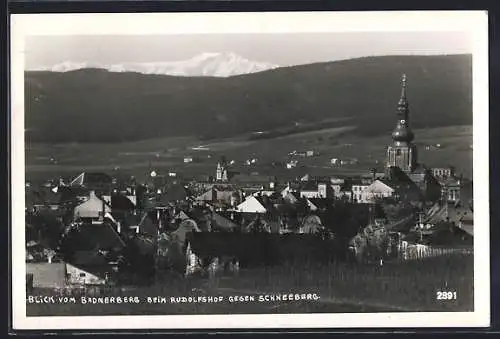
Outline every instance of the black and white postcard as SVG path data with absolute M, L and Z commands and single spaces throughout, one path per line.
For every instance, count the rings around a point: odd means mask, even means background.
M 20 14 L 11 16 L 11 89 L 12 297 L 14 329 L 231 329 L 421 327 L 486 327 L 490 322 L 488 123 L 488 14 L 482 11 L 383 12 L 140 13 L 132 14 Z

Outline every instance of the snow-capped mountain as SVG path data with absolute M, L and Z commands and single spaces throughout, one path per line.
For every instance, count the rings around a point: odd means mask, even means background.
M 179 61 L 155 62 L 126 63 L 110 64 L 102 64 L 83 62 L 73 62 L 69 61 L 47 67 L 42 67 L 31 70 L 41 70 L 57 72 L 65 72 L 79 69 L 90 68 L 96 68 L 105 69 L 112 72 L 136 72 L 146 74 L 156 74 L 180 76 L 200 76 L 227 77 L 244 74 L 254 73 L 276 68 L 280 66 L 271 63 L 256 61 L 252 61 L 234 53 L 203 53 L 190 59 Z

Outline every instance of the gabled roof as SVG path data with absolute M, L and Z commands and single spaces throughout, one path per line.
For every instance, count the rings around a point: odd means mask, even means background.
M 299 192 L 291 191 L 293 192 L 287 192 L 286 196 L 285 194 L 285 199 L 290 200 L 300 201 L 302 198 Z
M 435 246 L 458 247 L 473 247 L 473 236 L 466 231 L 458 227 L 447 225 L 449 223 L 443 222 L 441 226 L 434 232 L 430 235 L 426 237 L 425 242 L 427 244 Z M 418 241 L 419 235 L 414 233 L 406 237 L 405 240 L 410 241 Z
M 210 216 L 211 212 L 210 210 L 206 208 L 196 207 L 187 212 L 184 212 L 189 218 L 197 222 L 202 222 L 204 221 Z
M 240 226 L 233 221 L 220 214 L 214 212 L 213 214 L 212 212 L 212 221 L 216 227 L 227 230 L 231 230 L 239 227 Z
M 135 207 L 134 203 L 132 203 L 128 197 L 122 194 L 112 194 L 111 196 L 111 200 L 110 204 L 113 210 L 131 210 L 135 209 Z
M 58 189 L 58 193 L 61 194 L 61 202 L 67 202 L 74 201 L 78 198 L 76 197 L 84 196 L 88 195 L 88 190 L 82 187 L 78 186 L 72 186 L 74 187 L 66 186 L 60 186 Z
M 429 169 L 424 166 L 425 165 L 419 164 L 411 171 L 411 174 L 427 174 L 429 173 Z
M 414 180 L 404 172 L 400 169 L 396 167 L 392 167 L 389 169 L 390 173 L 389 176 L 384 179 L 388 180 L 386 181 L 391 183 L 391 185 L 395 185 L 401 187 L 405 186 L 416 187 L 416 184 Z
M 251 196 L 237 206 L 238 210 L 241 210 L 241 212 L 258 213 L 266 213 L 264 212 L 267 211 L 266 205 L 268 205 L 263 201 L 263 197 Z
M 112 178 L 108 175 L 104 173 L 96 172 L 83 172 L 80 174 L 71 181 L 69 185 L 72 186 L 87 186 L 107 184 L 111 184 L 112 182 Z
M 374 184 L 378 182 L 379 183 L 384 185 L 388 188 L 394 190 L 396 190 L 399 186 L 400 185 L 396 182 L 389 179 L 383 178 L 385 179 L 377 179 L 374 183 Z
M 185 211 L 181 211 L 175 215 L 175 219 L 186 220 L 186 219 L 190 219 L 191 218 Z
M 334 199 L 328 198 L 308 198 L 309 203 L 311 204 L 318 209 L 325 209 L 334 205 Z
M 125 245 L 124 241 L 108 222 L 104 222 L 104 223 L 97 225 L 85 223 L 79 227 L 79 230 L 71 232 L 68 239 L 68 246 L 75 251 L 96 251 L 100 249 L 123 248 Z

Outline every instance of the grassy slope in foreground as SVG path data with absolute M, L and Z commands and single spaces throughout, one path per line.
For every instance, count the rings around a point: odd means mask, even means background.
M 472 255 L 452 255 L 402 263 L 387 263 L 381 267 L 377 265 L 357 265 L 335 264 L 317 267 L 312 264 L 305 266 L 288 266 L 242 271 L 239 278 L 219 279 L 210 283 L 201 279 L 192 281 L 181 279 L 163 281 L 154 286 L 132 290 L 121 295 L 138 296 L 143 300 L 148 296 L 187 296 L 200 295 L 200 292 L 193 292 L 193 288 L 203 289 L 206 295 L 222 295 L 227 297 L 237 295 L 251 295 L 281 293 L 316 293 L 320 295 L 320 301 L 314 302 L 239 303 L 201 304 L 149 304 L 145 302 L 132 305 L 125 305 L 40 304 L 27 304 L 27 316 L 46 315 L 142 315 L 260 313 L 367 312 L 430 311 L 473 311 L 473 278 L 474 264 Z M 436 291 L 457 291 L 457 300 L 448 301 L 436 300 Z

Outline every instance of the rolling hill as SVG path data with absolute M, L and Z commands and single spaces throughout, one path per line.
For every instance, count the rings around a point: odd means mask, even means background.
M 362 135 L 376 135 L 390 131 L 396 123 L 396 105 L 399 98 L 401 73 L 407 73 L 412 127 L 419 128 L 472 124 L 472 55 L 450 55 L 446 56 L 396 56 L 370 57 L 273 69 L 267 71 L 224 78 L 208 77 L 184 77 L 108 71 L 100 69 L 83 69 L 66 72 L 32 71 L 25 72 L 26 136 L 31 142 L 117 142 L 169 136 L 183 136 L 192 135 L 206 139 L 228 137 L 259 131 L 267 131 L 291 126 L 298 122 L 321 125 L 321 121 L 330 121 L 338 119 L 338 126 L 356 126 L 355 133 Z

